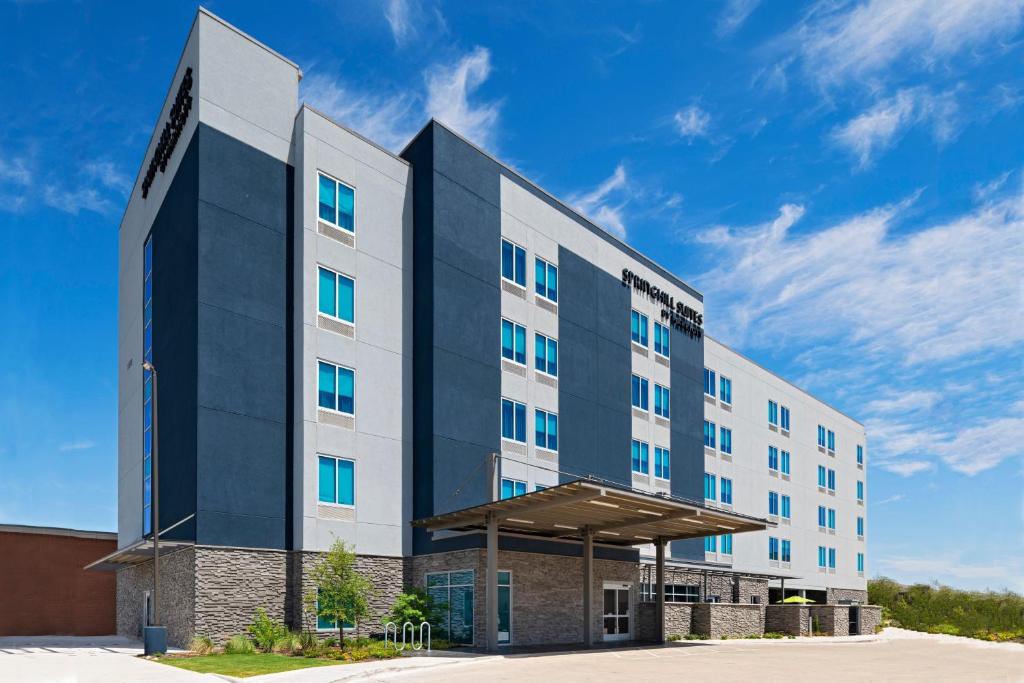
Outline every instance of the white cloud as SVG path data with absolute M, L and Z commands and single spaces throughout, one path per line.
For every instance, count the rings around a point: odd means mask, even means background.
M 468 99 L 487 80 L 491 71 L 490 52 L 486 48 L 477 47 L 453 65 L 434 67 L 426 78 L 426 111 L 428 115 L 444 123 L 481 147 L 490 150 L 494 145 L 501 103 L 493 102 L 474 105 Z
M 0 156 L 0 182 L 9 183 L 23 186 L 31 183 L 32 175 L 25 164 L 24 160 L 19 158 L 12 158 L 6 159 Z
M 83 170 L 87 176 L 99 182 L 105 187 L 116 191 L 121 194 L 126 196 L 132 188 L 133 183 L 132 179 L 122 172 L 111 161 L 94 161 L 84 165 Z
M 760 4 L 761 0 L 728 0 L 718 18 L 716 25 L 716 33 L 719 37 L 723 37 L 733 33 L 740 28 L 750 15 Z
M 91 211 L 100 214 L 109 214 L 115 212 L 117 208 L 114 202 L 94 187 L 64 187 L 58 188 L 53 185 L 45 185 L 41 194 L 41 198 L 44 204 L 60 211 L 77 216 L 83 210 Z
M 869 167 L 878 155 L 891 147 L 902 133 L 914 124 L 931 123 L 935 140 L 941 143 L 949 142 L 958 132 L 958 106 L 953 91 L 935 95 L 921 88 L 902 89 L 891 97 L 881 99 L 870 108 L 832 131 L 831 136 L 833 142 L 853 154 L 858 160 L 858 168 L 863 169 Z
M 624 240 L 627 234 L 623 211 L 630 198 L 627 174 L 624 165 L 620 163 L 612 174 L 594 189 L 586 193 L 569 195 L 567 201 L 582 213 L 617 237 Z
M 730 344 L 787 351 L 813 350 L 794 359 L 811 376 L 822 375 L 833 395 L 843 392 L 866 411 L 868 434 L 885 435 L 871 453 L 870 464 L 904 476 L 926 471 L 928 463 L 938 462 L 970 476 L 1020 456 L 1024 436 L 1024 411 L 994 397 L 972 400 L 986 391 L 1014 392 L 1012 380 L 994 382 L 982 372 L 964 372 L 972 364 L 996 358 L 1012 364 L 1024 342 L 1024 317 L 1021 312 L 1020 265 L 1024 260 L 1024 190 L 988 199 L 964 213 L 930 223 L 913 223 L 915 196 L 810 230 L 791 229 L 805 215 L 802 205 L 786 204 L 773 221 L 743 228 L 716 226 L 699 233 L 694 240 L 712 248 L 717 266 L 695 280 L 706 294 L 706 306 L 716 324 L 715 335 Z M 949 421 L 949 401 L 953 401 L 960 418 Z M 829 376 L 829 367 L 845 369 L 842 376 Z M 879 392 L 895 385 L 902 390 L 897 394 Z
M 311 74 L 302 80 L 302 97 L 308 104 L 386 148 L 395 151 L 401 149 L 417 131 L 415 117 L 417 110 L 414 96 L 404 93 L 386 95 L 358 92 L 324 74 Z
M 933 462 L 920 460 L 909 460 L 907 461 L 893 461 L 880 465 L 885 470 L 903 477 L 908 477 L 922 472 L 934 470 L 936 465 Z
M 673 118 L 677 132 L 682 136 L 690 140 L 700 137 L 706 137 L 709 133 L 711 121 L 711 116 L 697 105 L 691 105 L 681 109 L 675 113 Z
M 388 0 L 385 9 L 385 15 L 396 44 L 402 45 L 414 30 L 411 21 L 411 13 L 409 0 Z
M 1020 25 L 1024 11 L 1024 0 L 874 0 L 853 4 L 824 0 L 813 7 L 788 38 L 794 42 L 805 67 L 820 84 L 826 86 L 851 80 L 868 82 L 897 66 L 906 67 L 911 65 L 932 70 L 938 63 L 964 52 L 999 48 L 1000 39 L 1013 35 Z
M 872 506 L 875 507 L 902 501 L 907 497 L 903 494 L 895 494 L 887 498 L 877 501 L 871 503 Z
M 95 442 L 85 439 L 87 440 L 78 440 L 65 443 L 59 446 L 59 450 L 62 452 L 71 452 L 91 449 L 95 447 Z
M 996 564 L 979 564 L 964 562 L 958 553 L 924 557 L 900 556 L 879 556 L 875 561 L 882 574 L 894 573 L 894 578 L 906 582 L 918 582 L 923 583 L 935 580 L 955 585 L 966 582 L 976 586 L 997 589 L 1008 588 L 1019 591 L 1024 585 L 1021 569 L 1024 562 L 1021 557 L 1008 557 Z
M 0 210 L 10 212 L 20 212 L 27 204 L 26 188 L 32 182 L 32 174 L 27 167 L 23 159 L 15 157 L 7 158 L 0 156 Z

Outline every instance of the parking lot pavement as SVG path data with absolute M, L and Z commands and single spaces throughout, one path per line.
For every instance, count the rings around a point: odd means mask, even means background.
M 139 658 L 142 648 L 141 643 L 118 637 L 36 637 L 26 638 L 0 637 L 0 683 L 146 683 L 156 681 L 171 683 L 211 683 L 212 678 Z
M 828 639 L 687 641 L 659 647 L 536 655 L 519 655 L 481 659 L 434 672 L 428 670 L 386 673 L 367 679 L 380 682 L 409 683 L 438 680 L 437 673 L 443 673 L 444 683 L 551 681 L 562 683 L 588 682 L 596 680 L 706 680 L 721 683 L 732 681 L 828 681 L 832 683 L 874 681 L 910 682 L 981 681 L 1024 682 L 1024 644 L 989 643 L 967 639 L 901 633 L 892 628 L 876 639 Z

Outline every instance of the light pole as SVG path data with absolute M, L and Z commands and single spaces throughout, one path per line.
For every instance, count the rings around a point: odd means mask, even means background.
M 152 376 L 152 475 L 151 479 L 152 511 L 152 520 L 154 547 L 154 572 L 152 626 L 144 628 L 144 650 L 146 655 L 166 652 L 166 630 L 158 626 L 159 544 L 159 513 L 158 422 L 158 381 L 156 368 L 150 361 L 143 361 L 142 368 L 146 371 L 150 372 Z

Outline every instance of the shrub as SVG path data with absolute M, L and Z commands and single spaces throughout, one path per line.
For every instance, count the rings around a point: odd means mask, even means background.
M 225 654 L 252 654 L 256 651 L 253 643 L 246 635 L 235 635 L 228 640 L 224 647 Z
M 338 646 L 338 639 L 333 637 L 329 637 L 322 641 L 324 648 L 334 648 Z
M 253 620 L 247 630 L 252 640 L 262 652 L 271 652 L 278 641 L 288 634 L 287 628 L 282 623 L 270 618 L 263 607 L 258 607 Z
M 703 635 L 699 634 L 691 634 L 686 634 L 685 639 L 688 640 L 707 640 L 708 636 Z
M 281 637 L 273 644 L 273 652 L 287 654 L 291 654 L 297 651 L 301 648 L 300 640 L 298 635 L 293 633 L 287 633 Z
M 672 634 L 668 636 L 667 640 L 671 642 L 676 642 L 682 640 L 682 636 L 679 634 Z
M 391 621 L 395 622 L 400 630 L 404 623 L 410 622 L 417 627 L 424 621 L 429 622 L 432 627 L 443 622 L 441 610 L 446 609 L 446 605 L 435 602 L 434 598 L 423 589 L 415 586 L 411 590 L 399 594 L 389 611 L 382 619 L 382 624 Z
M 319 652 L 321 645 L 320 641 L 316 633 L 310 630 L 303 630 L 298 637 L 298 644 L 305 655 L 307 650 L 316 650 Z
M 203 636 L 195 635 L 190 642 L 189 650 L 198 655 L 208 655 L 214 650 L 214 644 L 211 638 L 207 636 Z
M 763 634 L 763 638 L 768 639 L 781 639 L 785 637 L 785 634 L 774 632 L 766 632 Z

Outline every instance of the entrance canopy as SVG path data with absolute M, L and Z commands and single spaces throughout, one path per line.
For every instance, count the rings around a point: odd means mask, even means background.
M 489 518 L 495 520 L 499 531 L 548 538 L 583 540 L 587 534 L 600 544 L 628 546 L 766 529 L 771 525 L 768 521 L 672 498 L 666 495 L 641 492 L 607 483 L 582 479 L 518 496 L 414 521 L 412 525 L 432 531 L 487 531 Z
M 146 538 L 107 555 L 85 566 L 84 570 L 109 571 L 115 571 L 120 568 L 151 560 L 154 556 L 154 544 L 152 538 Z M 194 545 L 193 541 L 180 541 L 160 538 L 160 551 L 161 557 L 184 547 Z

